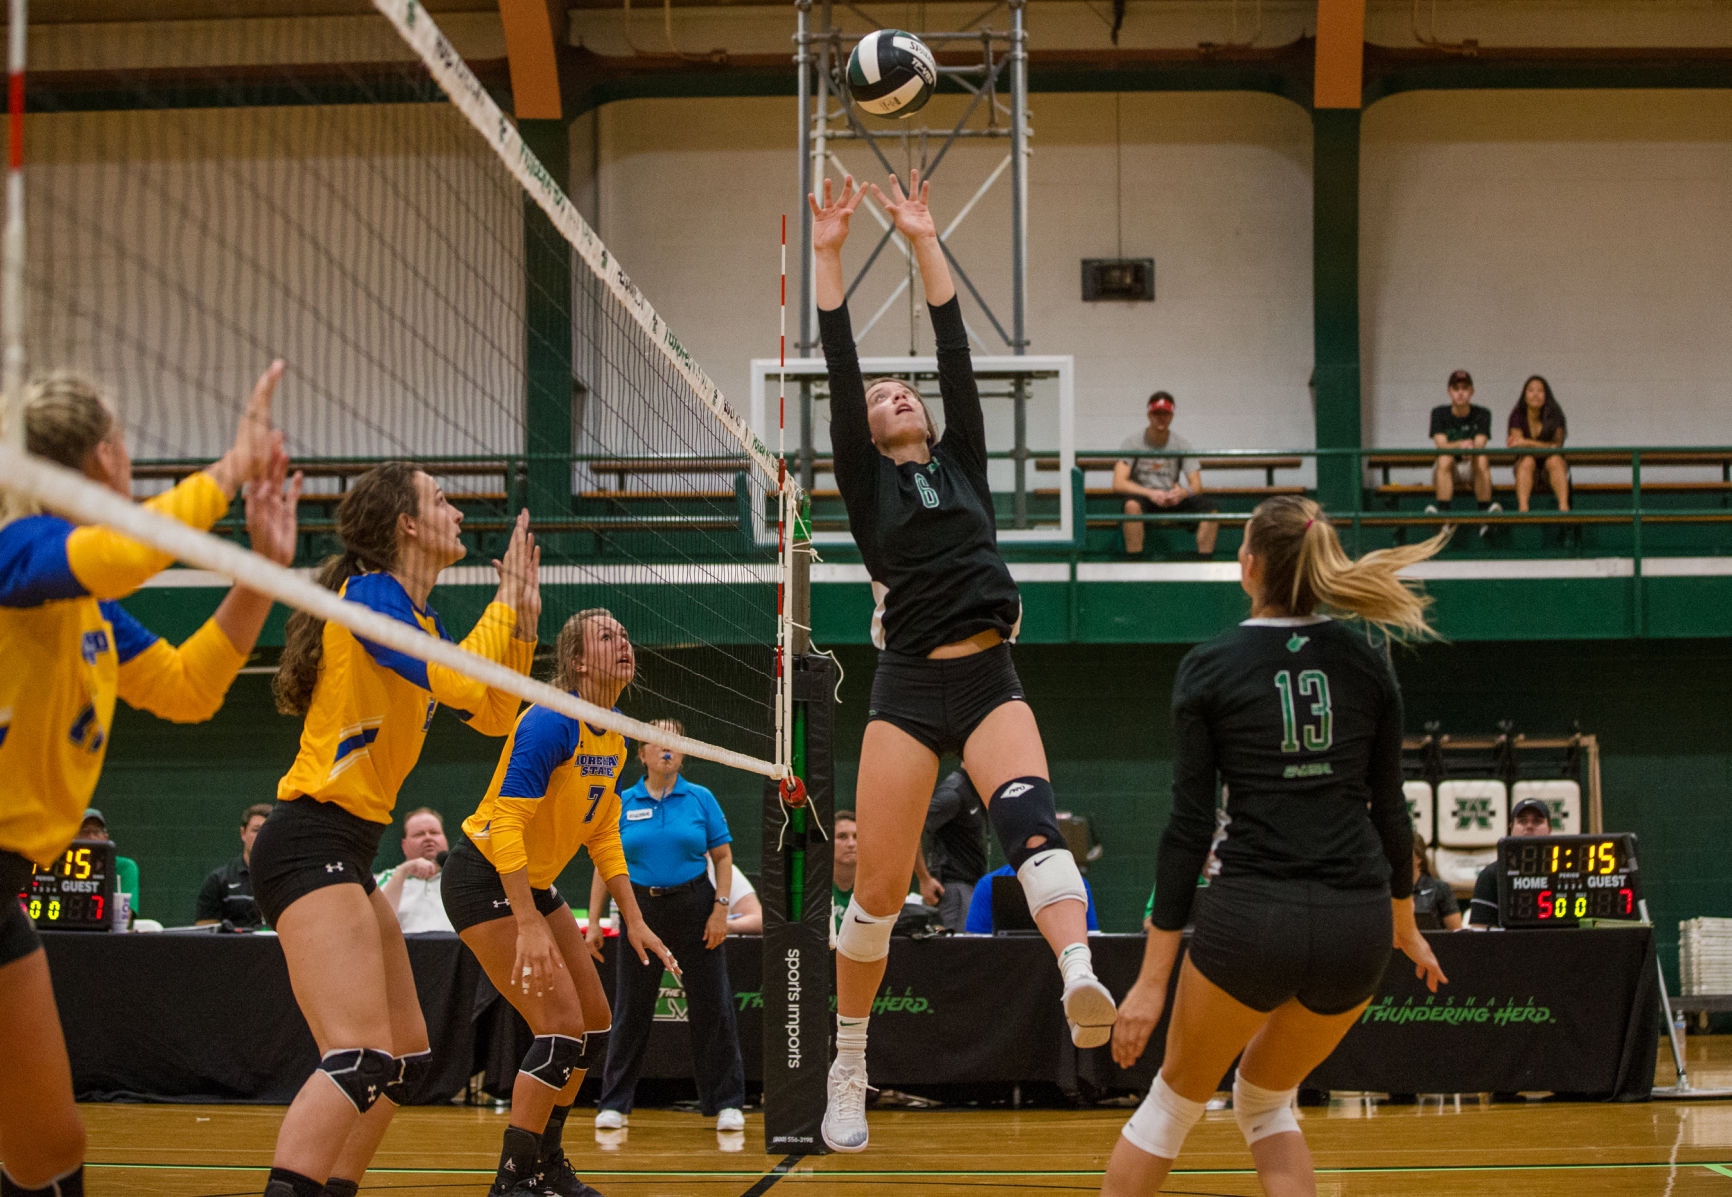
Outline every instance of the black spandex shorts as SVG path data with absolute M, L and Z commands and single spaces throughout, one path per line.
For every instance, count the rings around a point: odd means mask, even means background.
M 936 659 L 881 651 L 871 690 L 868 721 L 885 721 L 908 733 L 938 755 L 960 752 L 968 738 L 992 711 L 1007 702 L 1027 700 L 1011 659 L 1009 644 L 999 644 L 988 650 L 961 657 Z
M 296 900 L 317 889 L 339 884 L 359 884 L 369 896 L 377 887 L 371 868 L 386 825 L 363 819 L 336 805 L 304 796 L 290 801 L 278 801 L 254 840 L 249 863 L 255 901 L 268 925 L 275 926 L 285 910 Z
M 21 855 L 0 850 L 0 967 L 22 959 L 41 947 L 41 940 L 19 896 L 30 886 L 35 870 L 33 863 Z
M 1339 890 L 1314 881 L 1219 877 L 1197 896 L 1195 928 L 1188 957 L 1203 975 L 1238 1001 L 1265 1013 L 1294 998 L 1309 1011 L 1324 1016 L 1351 1010 L 1375 994 L 1392 950 L 1393 926 L 1388 889 Z
M 1204 514 L 1218 512 L 1218 504 L 1204 495 L 1190 494 L 1171 506 L 1163 507 L 1144 496 L 1130 496 L 1129 501 L 1138 504 L 1141 514 L 1151 515 L 1164 514 Z
M 475 925 L 513 915 L 498 872 L 466 835 L 460 835 L 458 842 L 449 852 L 442 875 L 441 895 L 446 913 L 456 931 L 461 932 Z M 554 885 L 541 889 L 531 888 L 535 908 L 544 916 L 550 916 L 566 904 Z

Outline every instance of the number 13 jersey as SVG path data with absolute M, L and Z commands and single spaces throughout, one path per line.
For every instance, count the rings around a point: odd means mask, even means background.
M 605 881 L 628 872 L 619 834 L 620 801 L 615 787 L 625 762 L 626 744 L 621 733 L 601 729 L 536 704 L 520 717 L 503 751 L 487 793 L 475 813 L 463 822 L 463 831 L 501 875 L 526 867 L 531 888 L 548 888 L 581 847 L 587 847 L 592 862 Z

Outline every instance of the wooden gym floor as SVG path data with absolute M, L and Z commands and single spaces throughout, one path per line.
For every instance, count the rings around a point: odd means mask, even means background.
M 1304 1110 L 1303 1125 L 1318 1164 L 1319 1193 L 1327 1197 L 1421 1194 L 1455 1197 L 1513 1194 L 1732 1196 L 1732 1100 L 1661 1101 L 1631 1105 L 1540 1103 L 1487 1105 L 1432 1101 L 1418 1106 L 1393 1107 L 1338 1100 L 1328 1109 Z M 864 1155 L 780 1158 L 762 1154 L 761 1122 L 749 1112 L 746 1135 L 720 1136 L 699 1115 L 650 1109 L 634 1113 L 629 1129 L 600 1144 L 581 1105 L 566 1132 L 567 1146 L 581 1175 L 610 1197 L 826 1197 L 892 1193 L 912 1197 L 1093 1193 L 1128 1109 L 874 1111 L 872 1146 Z M 282 1107 L 89 1105 L 82 1107 L 90 1136 L 87 1191 L 95 1197 L 251 1197 L 261 1192 Z M 486 1193 L 506 1116 L 489 1110 L 422 1107 L 399 1112 L 362 1192 L 403 1197 Z M 1211 1111 L 1193 1133 L 1164 1193 L 1236 1197 L 1261 1193 L 1231 1114 Z M 1693 1036 L 1688 1042 L 1692 1086 L 1732 1088 L 1732 1036 Z M 1673 1082 L 1669 1054 L 1662 1043 L 1659 1085 Z

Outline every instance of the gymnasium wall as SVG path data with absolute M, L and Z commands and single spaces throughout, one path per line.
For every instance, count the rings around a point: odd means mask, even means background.
M 1732 669 L 1732 647 L 1723 642 L 1634 642 L 1435 645 L 1398 657 L 1411 733 L 1434 719 L 1458 734 L 1487 733 L 1504 717 L 1534 735 L 1567 733 L 1573 723 L 1600 736 L 1606 826 L 1641 836 L 1642 864 L 1667 968 L 1673 969 L 1678 919 L 1732 913 L 1732 872 L 1725 867 L 1724 846 L 1732 840 L 1732 752 L 1724 732 L 1725 678 Z M 1171 682 L 1184 646 L 1023 646 L 1017 663 L 1042 727 L 1061 807 L 1090 816 L 1106 852 L 1090 873 L 1104 930 L 1135 931 L 1153 876 L 1155 850 L 1170 798 L 1172 743 L 1168 716 Z M 240 678 L 225 708 L 206 726 L 176 727 L 121 707 L 96 805 L 103 809 L 121 851 L 141 862 L 144 913 L 171 925 L 190 921 L 197 888 L 207 871 L 237 852 L 236 823 L 244 806 L 273 797 L 275 782 L 295 752 L 299 722 L 273 713 L 264 676 Z M 500 746 L 441 714 L 419 765 L 402 790 L 398 812 L 426 804 L 446 813 L 449 828 L 473 810 L 491 775 Z M 851 647 L 839 653 L 845 670 L 838 719 L 837 805 L 859 805 L 854 783 L 873 660 L 872 651 Z M 715 789 L 731 824 L 738 860 L 755 876 L 761 857 L 757 779 L 698 762 L 685 775 Z M 587 900 L 588 864 L 568 869 L 560 885 L 579 907 Z M 400 860 L 400 832 L 388 830 L 378 867 Z

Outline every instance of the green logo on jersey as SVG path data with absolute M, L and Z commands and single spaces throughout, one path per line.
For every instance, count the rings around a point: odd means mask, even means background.
M 1310 637 L 1298 635 L 1296 632 L 1285 645 L 1289 652 L 1297 653 L 1309 641 Z
M 914 478 L 923 506 L 928 509 L 936 509 L 940 504 L 940 498 L 935 488 L 927 480 L 925 476 L 917 473 Z

